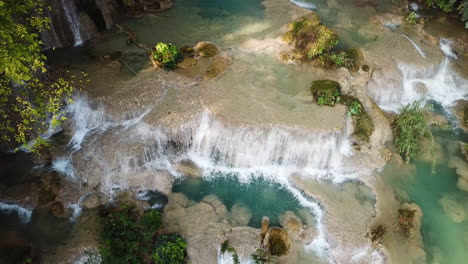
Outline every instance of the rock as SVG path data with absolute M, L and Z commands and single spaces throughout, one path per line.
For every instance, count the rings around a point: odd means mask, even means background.
M 264 239 L 269 229 L 269 223 L 270 221 L 268 217 L 264 216 L 262 219 L 262 223 L 260 231 L 260 239 L 262 245 L 264 241 Z
M 218 49 L 216 45 L 214 43 L 210 42 L 203 41 L 196 44 L 195 48 L 194 46 L 195 53 L 202 57 L 212 57 L 218 54 Z
M 99 207 L 99 206 L 104 203 L 100 200 L 102 195 L 98 194 L 100 193 L 94 192 L 86 195 L 82 200 L 80 204 L 80 206 L 86 209 L 95 209 Z
M 398 211 L 399 215 L 398 220 L 398 226 L 400 231 L 406 238 L 410 238 L 420 234 L 421 219 L 423 214 L 421 209 L 415 204 L 404 203 Z
M 189 205 L 189 200 L 184 194 L 180 193 L 172 193 L 172 194 L 168 196 L 168 204 L 177 204 L 183 207 L 188 207 Z
M 467 132 L 468 134 L 468 101 L 463 100 L 459 100 L 456 105 L 453 109 L 453 111 L 456 117 L 458 118 L 460 126 L 462 127 L 466 134 Z
M 252 214 L 248 208 L 238 203 L 237 203 L 232 206 L 230 214 L 230 219 L 233 225 L 238 226 L 245 226 L 249 223 L 251 218 L 252 218 Z
M 214 58 L 213 62 L 209 65 L 205 74 L 204 79 L 212 79 L 217 77 L 221 75 L 228 67 L 232 62 L 229 57 L 220 56 L 218 56 Z
M 288 233 L 292 238 L 297 238 L 299 235 L 299 233 L 302 229 L 302 223 L 299 217 L 298 217 L 291 211 L 287 211 L 281 216 L 280 217 L 280 222 L 283 227 Z
M 65 218 L 65 212 L 64 207 L 62 202 L 56 201 L 50 205 L 50 209 L 53 215 L 58 218 Z
M 271 255 L 278 256 L 282 256 L 288 254 L 289 250 L 291 246 L 291 240 L 288 234 L 284 229 L 276 227 L 272 227 L 274 228 L 270 228 L 265 237 L 264 244 L 266 248 Z
M 466 161 L 458 157 L 452 157 L 449 162 L 448 166 L 451 168 L 455 168 L 458 176 L 457 186 L 460 190 L 467 191 L 468 191 L 468 165 Z
M 447 130 L 449 123 L 446 117 L 443 115 L 435 113 L 436 112 L 425 111 L 424 114 L 425 119 L 427 120 L 429 125 L 434 128 L 437 128 L 443 130 Z
M 338 42 L 338 37 L 332 30 L 321 24 L 319 16 L 316 13 L 312 12 L 309 14 L 301 17 L 288 24 L 288 31 L 282 35 L 282 40 L 289 44 L 293 47 L 293 53 L 292 58 L 296 60 L 309 61 L 324 53 L 334 49 Z
M 217 196 L 213 195 L 208 195 L 203 198 L 201 202 L 208 203 L 214 210 L 218 218 L 218 221 L 220 221 L 227 218 L 228 212 L 226 206 L 221 202 Z
M 174 170 L 185 176 L 194 177 L 201 177 L 203 174 L 202 170 L 198 168 L 196 164 L 192 161 L 187 159 L 188 160 L 183 160 L 177 163 L 173 166 Z
M 42 174 L 41 177 L 41 182 L 44 188 L 51 191 L 54 195 L 59 195 L 61 188 L 62 188 L 61 183 L 61 177 L 58 172 L 54 171 L 51 171 L 53 172 Z
M 45 205 L 55 200 L 56 196 L 55 194 L 48 189 L 42 187 L 38 194 L 37 201 L 37 205 L 41 206 L 44 205 Z
M 467 201 L 461 196 L 454 194 L 445 194 L 439 201 L 444 211 L 454 222 L 459 223 L 464 222 L 468 217 L 466 210 L 468 209 Z
M 323 105 L 334 106 L 336 102 L 337 97 L 341 95 L 341 87 L 339 83 L 335 81 L 329 80 L 317 80 L 312 82 L 310 89 L 314 99 L 319 105 Z
M 122 67 L 122 63 L 118 60 L 114 60 L 116 61 L 112 61 L 107 64 L 106 63 L 106 67 L 116 71 L 120 71 Z
M 180 62 L 177 65 L 178 69 L 179 68 L 185 69 L 191 67 L 197 63 L 197 60 L 195 58 L 191 57 L 184 57 L 184 59 Z

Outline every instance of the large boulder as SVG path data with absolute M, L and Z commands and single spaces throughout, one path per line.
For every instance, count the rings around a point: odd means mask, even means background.
M 296 60 L 309 61 L 329 51 L 333 50 L 338 43 L 338 36 L 330 29 L 320 23 L 320 18 L 317 14 L 313 12 L 309 14 L 301 17 L 288 24 L 288 31 L 282 35 L 282 39 L 293 47 L 292 59 Z

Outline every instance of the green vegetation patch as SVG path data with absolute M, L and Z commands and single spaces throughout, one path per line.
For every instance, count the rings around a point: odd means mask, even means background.
M 310 89 L 315 101 L 320 105 L 334 106 L 339 99 L 341 95 L 341 87 L 339 83 L 335 81 L 327 80 L 318 80 L 313 82 Z
M 283 40 L 294 45 L 296 58 L 301 60 L 310 61 L 318 56 L 334 49 L 339 41 L 338 36 L 330 29 L 320 23 L 320 18 L 315 13 L 310 15 L 307 15 L 300 18 L 296 21 L 289 24 L 289 31 L 282 36 Z
M 357 62 L 361 55 L 358 49 L 351 49 L 344 51 L 335 50 L 339 40 L 338 36 L 330 29 L 321 23 L 318 15 L 314 13 L 302 17 L 293 22 L 288 25 L 288 30 L 282 37 L 282 39 L 294 47 L 293 59 L 315 63 L 317 66 L 328 69 L 334 68 L 345 67 L 357 71 L 359 68 Z
M 418 101 L 404 107 L 400 114 L 393 123 L 395 134 L 395 144 L 399 152 L 407 163 L 416 157 L 417 154 L 427 149 L 433 152 L 434 144 L 434 139 L 428 123 L 423 114 L 423 108 L 420 101 Z
M 152 52 L 152 58 L 160 64 L 165 68 L 170 69 L 176 68 L 177 64 L 177 63 L 181 61 L 183 57 L 182 54 L 176 46 L 169 43 L 161 43 L 161 42 L 156 45 L 154 50 Z
M 230 245 L 228 240 L 227 240 L 223 242 L 221 246 L 221 253 L 223 254 L 227 252 L 227 253 L 231 254 L 233 263 L 236 264 L 240 264 L 240 260 L 238 255 L 236 249 Z
M 344 95 L 340 97 L 340 102 L 346 106 L 348 110 L 348 114 L 353 117 L 354 127 L 354 135 L 359 138 L 365 141 L 368 141 L 373 132 L 375 128 L 371 118 L 368 113 L 364 108 L 361 102 L 356 98 L 348 95 Z
M 186 242 L 178 235 L 173 235 L 159 236 L 157 233 L 161 226 L 161 216 L 159 212 L 154 210 L 150 210 L 142 213 L 133 206 L 128 204 L 107 208 L 101 212 L 102 218 L 101 223 L 102 227 L 100 245 L 100 252 L 103 264 L 133 264 L 148 263 L 147 259 L 154 259 L 154 263 L 162 264 L 177 263 L 185 263 L 186 253 Z

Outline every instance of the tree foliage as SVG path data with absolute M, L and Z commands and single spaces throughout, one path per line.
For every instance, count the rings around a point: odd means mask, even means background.
M 156 248 L 153 254 L 153 259 L 155 264 L 181 264 L 185 263 L 185 259 L 187 254 L 186 251 L 187 246 L 185 241 L 180 235 L 176 234 L 170 234 L 168 235 L 163 235 L 159 237 L 156 241 Z
M 74 87 L 72 82 L 55 73 L 48 72 L 44 63 L 46 58 L 42 53 L 42 43 L 39 37 L 39 32 L 48 28 L 50 20 L 42 15 L 45 10 L 42 1 L 32 0 L 0 0 L 0 121 L 1 143 L 11 147 L 26 143 L 47 131 L 50 125 L 55 126 L 65 119 L 58 114 L 63 105 L 67 103 Z M 40 139 L 32 146 L 32 150 L 39 149 L 37 146 L 46 142 Z M 50 124 L 47 119 L 51 120 Z
M 426 5 L 438 8 L 444 12 L 458 12 L 459 15 L 461 20 L 466 23 L 465 24 L 465 28 L 468 28 L 468 0 L 426 0 Z
M 423 109 L 420 101 L 417 101 L 412 104 L 405 106 L 398 117 L 394 120 L 395 140 L 395 144 L 397 149 L 404 158 L 407 163 L 416 157 L 417 154 L 424 150 L 428 150 L 433 151 L 434 139 L 431 131 L 423 114 Z

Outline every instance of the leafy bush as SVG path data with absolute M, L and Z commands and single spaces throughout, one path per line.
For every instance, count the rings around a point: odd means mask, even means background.
M 240 264 L 240 260 L 238 255 L 236 249 L 230 245 L 228 240 L 227 240 L 223 242 L 221 246 L 221 253 L 223 254 L 227 252 L 231 254 L 232 255 L 232 259 L 234 264 Z
M 156 248 L 152 256 L 155 264 L 178 264 L 185 263 L 185 259 L 187 254 L 186 250 L 187 246 L 185 241 L 180 235 L 176 234 L 172 234 L 168 235 L 163 235 L 158 238 L 155 244 Z
M 182 57 L 181 53 L 176 46 L 169 43 L 163 43 L 159 42 L 155 47 L 155 49 L 152 53 L 153 59 L 163 65 L 163 67 L 171 69 L 176 67 L 177 63 L 181 61 Z
M 161 226 L 160 214 L 156 211 L 152 210 L 147 212 L 141 217 L 136 213 L 134 207 L 127 205 L 109 209 L 105 213 L 102 219 L 102 227 L 100 252 L 102 259 L 102 263 L 125 264 L 142 263 L 145 255 L 150 254 L 153 246 L 152 235 Z
M 418 16 L 417 16 L 416 12 L 412 11 L 413 12 L 410 12 L 406 19 L 407 22 L 411 24 L 416 24 Z
M 334 106 L 337 101 L 339 101 L 341 94 L 341 88 L 338 82 L 333 81 L 329 80 L 318 80 L 313 82 L 310 88 L 313 96 L 317 103 L 320 105 Z
M 404 107 L 401 113 L 395 120 L 393 125 L 395 132 L 395 144 L 398 150 L 407 163 L 416 157 L 416 155 L 427 148 L 432 152 L 434 141 L 432 133 L 423 114 L 422 109 L 421 102 L 418 101 Z

